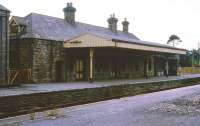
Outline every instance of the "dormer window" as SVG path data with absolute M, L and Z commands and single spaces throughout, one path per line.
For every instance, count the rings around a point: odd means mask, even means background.
M 24 34 L 26 33 L 26 23 L 24 19 L 24 18 L 13 16 L 10 21 L 10 25 L 9 23 L 10 29 L 10 37 L 15 37 L 15 38 L 19 37 Z

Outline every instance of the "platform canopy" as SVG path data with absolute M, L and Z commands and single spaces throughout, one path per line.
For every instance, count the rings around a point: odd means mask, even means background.
M 186 54 L 186 50 L 185 49 L 177 48 L 170 46 L 162 44 L 149 42 L 133 39 L 127 40 L 129 39 L 123 39 L 111 38 L 98 35 L 91 33 L 85 33 L 80 35 L 64 41 L 64 48 L 83 48 L 90 47 L 88 48 L 94 47 L 92 48 L 99 47 L 108 47 L 119 48 L 123 48 L 130 49 L 147 51 L 158 52 L 166 53 L 181 54 Z

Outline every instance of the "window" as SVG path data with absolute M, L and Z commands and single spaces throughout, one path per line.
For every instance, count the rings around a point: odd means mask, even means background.
M 2 29 L 3 31 L 2 26 L 2 18 L 0 16 L 0 41 L 2 41 Z
M 139 62 L 137 60 L 135 63 L 135 71 L 138 71 L 139 69 Z
M 149 59 L 148 62 L 148 70 L 150 70 L 151 72 L 152 68 L 152 62 L 151 61 L 153 60 Z

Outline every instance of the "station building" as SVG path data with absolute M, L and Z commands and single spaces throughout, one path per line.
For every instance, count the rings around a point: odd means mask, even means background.
M 118 30 L 118 20 L 113 13 L 107 20 L 108 27 L 101 27 L 76 21 L 75 16 L 76 8 L 72 7 L 72 3 L 68 3 L 66 7 L 63 9 L 64 15 L 64 19 L 35 13 L 31 13 L 24 17 L 13 16 L 10 21 L 10 69 L 13 70 L 13 82 L 17 80 L 22 80 L 26 78 L 36 83 L 57 82 L 82 81 L 89 81 L 113 79 L 123 79 L 146 78 L 156 76 L 164 76 L 164 74 L 173 75 L 177 74 L 178 59 L 179 55 L 186 54 L 186 50 L 162 44 L 140 40 L 137 36 L 129 32 L 129 23 L 126 19 L 122 22 L 123 28 L 122 30 Z

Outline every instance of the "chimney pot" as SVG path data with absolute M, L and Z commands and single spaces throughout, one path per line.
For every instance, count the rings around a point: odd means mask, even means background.
M 115 14 L 113 14 L 115 13 L 111 14 L 110 18 L 108 18 L 107 22 L 108 20 L 108 27 L 111 31 L 116 32 L 117 32 L 117 24 L 118 20 L 119 19 L 115 18 Z
M 126 17 L 122 23 L 123 27 L 123 32 L 124 32 L 128 33 L 129 27 L 129 21 L 128 23 L 127 19 Z
M 63 10 L 64 12 L 64 17 L 67 22 L 71 24 L 74 24 L 75 22 L 75 17 L 76 7 L 75 9 L 72 5 L 72 3 L 67 3 L 67 8 L 66 6 Z

